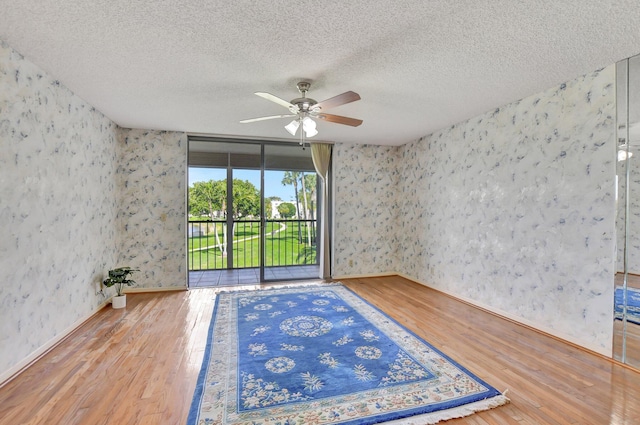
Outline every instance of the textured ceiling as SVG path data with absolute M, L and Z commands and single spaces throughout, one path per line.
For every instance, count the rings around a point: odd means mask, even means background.
M 351 89 L 361 95 L 362 100 L 326 111 L 365 120 L 359 128 L 319 121 L 316 139 L 336 142 L 398 145 L 625 58 L 640 53 L 640 11 L 637 1 L 573 0 L 492 1 L 488 0 L 319 1 L 113 0 L 0 0 L 0 38 L 121 126 L 128 127 L 282 139 L 289 135 L 284 129 L 287 119 L 240 124 L 239 120 L 288 112 L 284 108 L 252 94 L 262 90 L 288 100 L 300 96 L 294 84 L 303 79 L 313 82 L 308 96 L 320 101 Z

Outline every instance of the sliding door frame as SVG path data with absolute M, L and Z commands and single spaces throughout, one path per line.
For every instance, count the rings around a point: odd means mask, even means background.
M 194 167 L 224 168 L 215 164 L 197 163 L 191 163 L 192 152 L 190 142 L 228 143 L 260 146 L 260 239 L 258 256 L 259 260 L 259 277 L 260 283 L 271 282 L 285 279 L 266 279 L 265 273 L 266 263 L 266 245 L 267 223 L 265 198 L 266 190 L 265 185 L 266 153 L 264 149 L 268 146 L 287 146 L 302 149 L 300 145 L 287 141 L 242 139 L 211 137 L 199 135 L 188 135 L 189 146 L 187 154 L 187 168 Z M 227 248 L 227 269 L 234 269 L 233 240 L 234 219 L 233 214 L 233 203 L 228 201 L 233 199 L 233 169 L 243 169 L 232 164 L 231 153 L 227 151 L 226 156 L 227 203 L 226 210 L 227 239 L 225 243 Z M 329 199 L 325 199 L 321 191 L 317 191 L 316 209 L 324 202 L 328 202 L 329 212 L 328 224 L 330 225 L 329 240 L 324 242 L 320 236 L 316 230 L 316 256 L 318 260 L 321 247 L 318 242 L 329 244 L 329 252 L 333 258 L 332 242 L 334 234 L 332 222 L 333 204 L 333 189 L 332 178 L 329 178 Z M 320 230 L 321 218 L 316 213 L 316 228 Z M 188 184 L 187 185 L 187 206 L 189 201 Z M 188 230 L 189 217 L 187 213 L 186 221 Z M 333 175 L 331 165 L 328 174 Z M 332 259 L 330 257 L 330 265 L 333 270 Z M 191 270 L 187 264 L 187 274 Z M 187 254 L 187 263 L 189 257 Z

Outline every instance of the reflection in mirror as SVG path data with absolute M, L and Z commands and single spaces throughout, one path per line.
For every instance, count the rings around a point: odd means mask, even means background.
M 617 264 L 615 281 L 614 342 L 614 358 L 635 367 L 640 368 L 640 55 L 620 62 L 616 65 L 617 133 L 617 190 L 616 203 Z

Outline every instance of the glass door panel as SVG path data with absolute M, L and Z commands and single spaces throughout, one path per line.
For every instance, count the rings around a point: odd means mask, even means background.
M 233 219 L 232 225 L 233 245 L 232 252 L 233 268 L 239 269 L 239 283 L 254 283 L 260 281 L 261 247 L 261 171 L 253 169 L 234 169 L 231 170 L 233 175 L 232 186 L 231 215 Z
M 206 140 L 189 140 L 189 183 L 188 206 L 189 212 L 187 242 L 189 274 L 189 287 L 241 285 L 260 283 L 261 191 L 261 181 L 262 149 L 260 143 L 210 141 Z
M 316 278 L 319 274 L 319 267 L 316 253 L 317 205 L 317 178 L 311 157 L 311 151 L 296 145 L 265 145 L 264 195 L 265 209 L 264 270 L 263 279 L 267 281 Z
M 227 169 L 212 167 L 189 167 L 189 211 L 187 243 L 188 267 L 190 271 L 219 270 L 227 268 L 226 191 L 226 181 Z

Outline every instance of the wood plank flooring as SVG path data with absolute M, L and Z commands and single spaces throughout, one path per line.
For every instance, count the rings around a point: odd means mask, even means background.
M 190 291 L 166 293 L 129 294 L 127 310 L 103 309 L 63 342 L 16 378 L 0 388 L 0 424 L 118 424 L 184 424 L 203 357 L 207 331 L 214 301 L 214 289 L 195 289 Z M 343 283 L 498 389 L 507 390 L 510 404 L 465 418 L 448 421 L 447 425 L 470 424 L 640 424 L 640 373 L 470 306 L 438 292 L 399 277 L 346 279 Z

